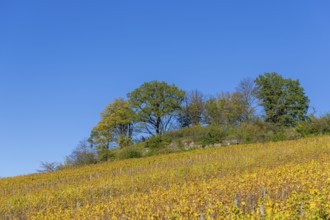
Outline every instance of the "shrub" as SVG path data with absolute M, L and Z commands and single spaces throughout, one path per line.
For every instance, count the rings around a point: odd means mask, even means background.
M 208 126 L 210 127 L 205 127 L 202 131 L 202 137 L 200 141 L 201 145 L 203 146 L 212 145 L 217 143 L 221 143 L 225 138 L 226 137 L 226 133 L 221 127 L 217 126 Z
M 258 121 L 254 123 L 243 123 L 239 126 L 231 130 L 231 136 L 235 137 L 241 141 L 241 143 L 261 142 L 265 142 L 268 137 L 273 135 L 274 133 L 272 129 L 270 129 L 269 125 L 263 122 L 259 121 Z
M 65 166 L 77 166 L 89 164 L 93 164 L 97 162 L 97 155 L 95 150 L 91 147 L 87 141 L 88 140 L 82 140 L 84 141 L 80 141 L 80 142 L 70 155 L 66 157 L 65 162 Z
M 106 161 L 111 160 L 115 158 L 115 154 L 114 151 L 107 149 L 103 149 L 99 151 L 98 152 L 98 160 L 101 161 Z
M 171 138 L 167 136 L 163 136 L 157 135 L 149 139 L 145 142 L 145 147 L 148 148 L 159 148 L 164 147 L 170 144 L 171 142 Z
M 121 159 L 138 158 L 142 157 L 142 153 L 138 149 L 130 147 L 128 147 L 118 152 L 118 158 Z
M 330 133 L 330 114 L 327 114 L 323 116 L 319 118 L 318 118 L 314 116 L 310 116 L 308 121 L 303 122 L 297 125 L 296 127 L 296 131 L 301 135 L 305 137 L 305 136 L 314 135 L 320 135 L 328 133 Z
M 39 170 L 37 170 L 37 172 L 44 173 L 49 172 L 53 172 L 57 170 L 61 169 L 62 165 L 56 162 L 42 162 L 41 165 L 41 169 Z
M 255 143 L 260 142 L 277 141 L 297 139 L 298 138 L 302 136 L 293 128 L 285 128 L 272 124 L 267 123 L 262 121 L 257 121 L 253 123 L 243 123 L 238 127 L 231 130 L 231 136 L 232 136 L 238 139 L 243 143 Z

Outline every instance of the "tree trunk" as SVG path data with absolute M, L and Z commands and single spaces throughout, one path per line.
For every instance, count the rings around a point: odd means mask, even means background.
M 156 123 L 156 134 L 159 135 L 161 134 L 160 127 L 161 123 L 161 119 L 162 118 L 158 117 Z

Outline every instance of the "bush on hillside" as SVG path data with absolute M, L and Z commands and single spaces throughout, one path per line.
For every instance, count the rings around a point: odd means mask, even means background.
M 199 126 L 191 126 L 193 127 L 189 127 L 181 128 L 180 130 L 168 132 L 168 133 L 164 135 L 172 139 L 177 139 L 190 137 L 194 138 L 194 141 L 199 140 L 200 140 L 203 135 L 203 131 L 205 130 L 205 127 Z
M 98 161 L 107 161 L 115 159 L 116 156 L 113 150 L 107 149 L 101 149 L 103 150 L 99 150 L 98 153 Z
M 320 135 L 330 133 L 330 114 L 327 114 L 319 118 L 317 118 L 314 116 L 310 116 L 308 120 L 297 125 L 296 127 L 296 131 L 303 136 L 316 135 Z
M 217 126 L 210 126 L 204 128 L 201 133 L 202 136 L 200 142 L 203 147 L 209 145 L 213 145 L 219 143 L 220 143 L 225 139 L 226 135 L 226 133 L 221 127 Z
M 85 140 L 84 140 L 80 142 L 75 149 L 70 155 L 66 157 L 64 166 L 78 166 L 82 165 L 91 164 L 97 163 L 98 159 L 98 156 L 94 149 L 92 149 L 88 142 Z
M 38 169 L 37 172 L 42 173 L 53 172 L 61 169 L 62 168 L 62 164 L 55 162 L 41 162 L 41 166 L 40 164 L 41 169 Z
M 180 143 L 181 140 L 184 139 L 188 140 L 191 142 L 197 143 L 205 146 L 206 145 L 212 145 L 217 143 L 221 143 L 225 138 L 227 134 L 227 133 L 224 129 L 219 126 L 213 125 L 209 125 L 211 126 L 195 126 L 191 127 L 183 128 L 177 131 L 173 131 L 166 134 L 164 135 L 167 137 Z
M 152 137 L 149 139 L 145 141 L 145 147 L 148 148 L 155 149 L 165 147 L 171 143 L 171 138 L 167 136 L 155 135 L 157 136 Z
M 135 148 L 131 147 L 128 147 L 118 152 L 117 157 L 120 159 L 139 158 L 143 156 L 143 155 L 141 151 Z

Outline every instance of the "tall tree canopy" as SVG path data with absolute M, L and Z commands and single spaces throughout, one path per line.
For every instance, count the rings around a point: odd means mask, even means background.
M 115 143 L 121 147 L 129 145 L 132 143 L 133 125 L 135 118 L 135 114 L 129 106 L 128 102 L 122 99 L 116 99 L 113 103 L 109 104 L 106 108 L 101 114 L 101 121 L 97 125 L 92 131 L 91 136 L 89 140 L 100 149 L 109 149 L 111 143 Z
M 179 122 L 181 125 L 181 127 L 187 127 L 191 125 L 198 125 L 202 123 L 205 102 L 204 100 L 204 96 L 200 91 L 196 90 L 186 93 L 185 98 L 183 102 L 182 111 L 179 116 Z
M 184 99 L 185 92 L 174 85 L 170 85 L 165 82 L 151 81 L 143 84 L 132 92 L 128 94 L 129 102 L 131 106 L 138 116 L 138 120 L 147 133 L 151 135 L 161 135 L 168 130 L 171 124 L 173 117 L 177 116 L 181 108 L 181 104 Z
M 303 88 L 298 80 L 286 79 L 280 75 L 276 73 L 265 73 L 264 75 L 260 75 L 255 81 L 257 89 L 256 95 L 259 100 L 265 111 L 265 118 L 266 122 L 272 123 L 277 125 L 290 127 L 296 125 L 300 121 L 304 121 L 306 117 L 309 106 L 309 100 L 305 93 Z
M 245 109 L 245 105 L 242 101 L 242 94 L 237 92 L 233 93 L 222 93 L 216 98 L 212 98 L 207 101 L 205 105 L 205 122 L 210 125 L 218 125 L 226 127 L 234 126 L 240 124 L 243 119 L 243 113 Z

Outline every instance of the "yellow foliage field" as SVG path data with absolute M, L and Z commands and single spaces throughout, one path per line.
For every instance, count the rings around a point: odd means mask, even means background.
M 136 159 L 132 159 L 74 168 L 51 173 L 30 175 L 11 178 L 0 179 L 0 219 L 182 219 L 330 219 L 330 136 L 324 136 L 298 140 L 273 143 L 265 143 L 216 148 L 212 147 L 186 152 Z

